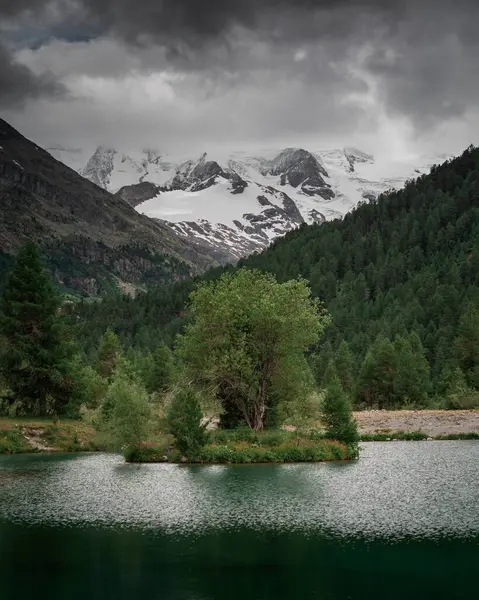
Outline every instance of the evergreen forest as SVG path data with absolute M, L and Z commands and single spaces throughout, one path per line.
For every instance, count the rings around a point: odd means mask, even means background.
M 309 349 L 309 359 L 318 384 L 326 385 L 328 377 L 328 366 L 333 363 L 357 407 L 441 406 L 447 408 L 476 407 L 479 384 L 479 149 L 471 146 L 460 156 L 432 168 L 430 173 L 407 183 L 404 189 L 383 194 L 375 201 L 365 202 L 344 217 L 319 225 L 305 225 L 273 243 L 268 250 L 241 260 L 237 266 L 208 271 L 203 277 L 153 289 L 135 298 L 114 296 L 98 301 L 85 301 L 71 307 L 79 327 L 79 338 L 87 355 L 92 355 L 107 323 L 119 337 L 123 346 L 150 351 L 161 338 L 169 346 L 188 321 L 188 296 L 200 281 L 212 280 L 239 267 L 253 268 L 270 273 L 280 282 L 303 277 L 331 315 L 331 323 L 318 343 Z
M 330 397 L 346 397 L 358 408 L 474 408 L 479 406 L 479 149 L 471 146 L 459 157 L 432 168 L 431 173 L 407 183 L 404 189 L 382 195 L 377 200 L 363 203 L 345 217 L 319 225 L 305 225 L 273 243 L 267 251 L 241 260 L 238 265 L 208 271 L 201 277 L 151 288 L 133 298 L 115 293 L 99 298 L 61 300 L 37 263 L 41 259 L 30 245 L 11 271 L 4 288 L 2 313 L 3 373 L 7 375 L 10 400 L 22 395 L 27 403 L 56 403 L 56 410 L 75 410 L 84 403 L 94 406 L 97 397 L 108 413 L 107 389 L 119 367 L 125 386 L 138 376 L 147 394 L 166 392 L 184 369 L 184 362 L 190 366 L 189 381 L 205 384 L 206 379 L 221 389 L 218 365 L 229 348 L 217 345 L 218 364 L 198 364 L 201 354 L 185 350 L 182 334 L 190 332 L 192 348 L 201 347 L 204 332 L 216 326 L 232 339 L 237 335 L 254 337 L 261 328 L 257 313 L 250 313 L 248 306 L 228 302 L 228 277 L 244 278 L 254 297 L 255 284 L 244 273 L 252 269 L 271 301 L 263 323 L 294 327 L 296 313 L 279 300 L 281 285 L 287 282 L 310 290 L 321 319 L 321 334 L 308 336 L 306 320 L 296 332 L 306 353 L 307 372 L 312 374 L 317 389 L 330 389 Z M 216 313 L 205 300 L 202 331 L 195 333 L 194 303 L 210 286 L 217 286 Z M 267 426 L 275 410 L 262 414 L 262 406 L 254 413 L 243 410 L 241 418 Z M 280 396 L 281 378 L 270 377 L 263 386 L 270 396 L 269 409 Z M 43 350 L 31 346 L 31 330 L 44 340 L 39 325 L 46 327 L 51 338 Z M 238 407 L 226 406 L 231 395 L 218 393 L 227 417 L 238 422 Z M 295 350 L 283 368 L 305 373 L 304 366 Z M 27 298 L 28 325 L 18 323 L 19 297 Z M 28 287 L 23 269 L 33 269 L 41 295 Z M 35 379 L 25 380 L 24 364 L 36 362 Z M 241 377 L 257 382 L 259 365 L 246 376 L 243 363 Z M 244 397 L 246 388 L 235 387 L 234 398 Z M 32 389 L 41 384 L 43 393 L 33 399 Z M 240 309 L 246 321 L 235 318 Z M 13 344 L 11 340 L 25 339 L 22 344 Z M 244 329 L 254 323 L 258 330 Z M 261 273 L 270 278 L 264 284 Z M 264 310 L 258 298 L 258 311 Z

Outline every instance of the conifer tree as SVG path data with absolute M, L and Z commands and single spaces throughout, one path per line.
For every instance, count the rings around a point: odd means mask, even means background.
M 152 354 L 152 359 L 151 370 L 148 374 L 147 379 L 147 388 L 149 392 L 165 392 L 171 382 L 173 371 L 173 354 L 166 344 L 161 343 Z
M 406 402 L 411 402 L 419 405 L 424 403 L 430 390 L 430 371 L 428 362 L 418 335 L 414 331 L 406 337 L 396 336 L 394 343 L 394 347 L 396 358 L 396 367 L 394 383 L 394 391 L 399 401 Z
M 348 343 L 343 339 L 334 357 L 334 362 L 335 368 L 343 389 L 347 394 L 351 395 L 354 387 L 354 358 Z
M 322 419 L 326 429 L 326 436 L 332 439 L 344 442 L 349 445 L 356 445 L 359 439 L 356 422 L 353 418 L 350 400 L 342 388 L 339 378 L 331 373 L 331 377 L 326 392 L 322 408 Z
M 459 324 L 457 337 L 455 346 L 457 359 L 460 367 L 465 375 L 469 385 L 474 385 L 476 377 L 475 369 L 479 366 L 479 312 L 474 305 L 469 305 L 467 309 L 461 317 Z
M 394 388 L 394 384 L 396 369 L 396 358 L 393 345 L 387 338 L 379 337 L 368 352 L 362 364 L 358 379 L 358 391 L 359 399 L 365 403 L 368 407 L 376 406 L 381 409 L 393 403 L 395 397 Z
M 109 378 L 112 376 L 117 365 L 118 359 L 121 353 L 121 344 L 116 334 L 112 330 L 108 328 L 102 337 L 100 341 L 98 352 L 97 370 L 100 375 L 105 378 Z
M 2 358 L 2 369 L 4 377 L 13 394 L 13 400 L 20 403 L 23 411 L 30 414 L 45 415 L 52 413 L 62 413 L 70 398 L 72 391 L 72 380 L 68 373 L 70 349 L 62 319 L 59 315 L 60 299 L 54 289 L 52 281 L 45 269 L 41 259 L 39 249 L 35 243 L 28 242 L 20 250 L 6 283 L 1 304 L 2 312 L 0 322 L 0 328 L 6 343 L 5 351 Z

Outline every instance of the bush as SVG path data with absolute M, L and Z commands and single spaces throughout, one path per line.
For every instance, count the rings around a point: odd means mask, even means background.
M 144 444 L 132 445 L 127 447 L 124 452 L 124 455 L 126 462 L 135 463 L 149 463 L 168 462 L 169 458 L 174 458 L 171 454 L 174 440 L 170 435 L 155 445 Z
M 410 432 L 400 431 L 395 432 L 374 433 L 370 434 L 363 434 L 360 436 L 360 440 L 365 442 L 372 441 L 420 441 L 428 439 L 429 436 L 425 433 L 420 431 Z
M 151 411 L 146 390 L 137 382 L 128 378 L 121 370 L 120 371 L 116 373 L 105 397 L 105 405 L 109 408 L 104 412 L 107 422 L 107 427 L 120 443 L 131 444 L 139 444 L 148 437 L 150 423 Z
M 237 464 L 260 463 L 275 463 L 312 462 L 347 459 L 355 458 L 356 454 L 344 445 L 325 440 L 318 444 L 297 446 L 290 443 L 274 447 L 251 446 L 247 447 L 236 447 L 232 445 L 207 446 L 201 450 L 195 461 L 201 463 L 226 463 Z
M 255 432 L 248 428 L 243 427 L 229 430 L 217 430 L 209 433 L 208 442 L 212 444 L 227 444 L 231 442 L 243 442 L 265 447 L 271 447 L 278 446 L 287 442 L 296 437 L 296 433 L 283 430 L 266 430 L 262 432 Z
M 174 396 L 171 404 L 168 410 L 167 418 L 171 432 L 175 437 L 176 441 L 176 445 L 180 452 L 189 458 L 194 457 L 200 452 L 201 448 L 205 445 L 207 436 L 204 428 L 201 424 L 202 412 L 196 393 L 190 389 L 185 389 L 177 392 Z
M 10 430 L 6 430 L 0 431 L 0 454 L 5 454 L 27 452 L 32 450 L 27 444 L 24 438 L 21 433 L 18 429 L 12 429 Z
M 475 440 L 479 439 L 479 433 L 475 432 L 470 432 L 468 433 L 464 433 L 450 434 L 439 436 L 437 436 L 433 439 L 442 440 L 471 440 L 471 439 Z
M 445 410 L 470 410 L 479 408 L 479 392 L 469 387 L 464 388 L 450 393 L 443 399 L 442 406 Z

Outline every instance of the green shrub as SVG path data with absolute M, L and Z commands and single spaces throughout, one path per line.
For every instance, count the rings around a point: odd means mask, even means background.
M 150 426 L 151 410 L 147 393 L 143 386 L 122 370 L 116 370 L 113 381 L 109 387 L 106 395 L 104 406 L 108 407 L 104 414 L 108 428 L 121 444 L 139 444 L 147 438 Z
M 149 444 L 131 445 L 124 450 L 124 455 L 126 462 L 139 463 L 149 463 L 166 462 L 170 459 L 177 459 L 176 455 L 172 454 L 174 440 L 172 436 L 167 436 L 159 442 L 154 445 Z
M 355 458 L 355 452 L 345 446 L 326 441 L 319 444 L 298 446 L 290 443 L 274 447 L 263 447 L 259 446 L 237 447 L 230 445 L 208 446 L 204 447 L 196 458 L 195 462 L 206 463 L 229 463 L 233 464 L 312 462 Z
M 425 433 L 420 431 L 410 432 L 400 431 L 395 432 L 381 433 L 362 434 L 359 439 L 364 442 L 373 441 L 420 441 L 428 439 L 430 437 Z
M 177 392 L 174 396 L 168 411 L 167 418 L 171 432 L 175 437 L 177 447 L 181 453 L 189 458 L 197 456 L 207 439 L 205 428 L 201 425 L 202 413 L 197 395 L 192 389 L 185 389 Z
M 126 462 L 135 463 L 150 463 L 167 462 L 167 458 L 162 450 L 154 447 L 140 446 L 129 446 L 124 450 L 124 455 Z
M 5 454 L 27 452 L 33 450 L 27 445 L 26 441 L 21 433 L 18 429 L 12 429 L 10 430 L 4 430 L 0 431 L 0 454 Z
M 433 439 L 440 440 L 469 440 L 473 439 L 474 440 L 479 439 L 479 433 L 473 432 L 468 432 L 470 433 L 465 433 L 449 434 L 445 435 L 437 436 Z
M 51 446 L 56 446 L 60 440 L 65 439 L 65 435 L 61 430 L 59 426 L 53 424 L 46 427 L 43 432 L 43 437 L 47 443 Z
M 238 428 L 229 430 L 218 430 L 210 432 L 208 436 L 208 442 L 217 445 L 240 442 L 266 447 L 274 447 L 285 443 L 296 437 L 296 433 L 284 430 L 266 430 L 262 432 L 255 432 L 248 428 Z
M 311 441 L 317 441 L 325 439 L 327 437 L 325 432 L 317 429 L 314 429 L 309 432 L 308 437 Z

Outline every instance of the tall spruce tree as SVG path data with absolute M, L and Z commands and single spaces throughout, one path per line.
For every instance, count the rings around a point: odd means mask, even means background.
M 376 407 L 382 409 L 393 404 L 395 400 L 394 384 L 396 373 L 396 356 L 394 351 L 394 347 L 391 341 L 384 337 L 380 336 L 376 340 L 364 359 L 358 378 L 358 394 L 359 400 L 365 404 L 368 408 Z
M 475 306 L 470 304 L 460 318 L 455 346 L 457 360 L 466 378 L 467 383 L 472 386 L 477 387 L 478 379 L 476 370 L 479 366 L 479 312 Z
M 339 378 L 343 389 L 350 397 L 353 393 L 354 387 L 354 357 L 350 349 L 350 347 L 347 341 L 343 340 L 335 354 L 334 359 L 334 363 L 337 375 Z
M 40 415 L 61 414 L 70 400 L 73 384 L 68 371 L 70 350 L 62 320 L 58 313 L 60 298 L 56 293 L 51 279 L 44 268 L 37 245 L 29 241 L 20 250 L 7 279 L 1 302 L 0 330 L 5 340 L 5 351 L 2 356 L 1 365 L 4 378 L 12 393 L 11 401 L 16 401 L 23 413 Z
M 122 350 L 120 341 L 116 334 L 110 328 L 109 327 L 102 337 L 99 344 L 97 366 L 96 364 L 97 371 L 101 376 L 107 379 L 112 377 L 118 362 Z
M 431 389 L 429 365 L 419 337 L 414 331 L 407 336 L 403 337 L 397 335 L 394 341 L 394 347 L 396 358 L 396 369 L 394 383 L 394 391 L 397 397 L 397 401 L 401 403 L 412 403 L 418 405 L 424 404 Z
M 151 370 L 148 374 L 147 379 L 147 388 L 149 392 L 165 392 L 172 380 L 173 368 L 173 354 L 166 344 L 161 343 L 152 354 L 152 361 Z
M 356 445 L 359 440 L 359 436 L 356 422 L 353 417 L 352 412 L 351 403 L 348 396 L 343 389 L 339 378 L 334 372 L 334 367 L 330 368 L 330 376 L 322 407 L 322 420 L 326 429 L 326 436 L 332 439 L 338 440 L 350 445 Z

